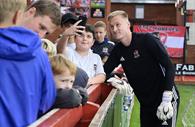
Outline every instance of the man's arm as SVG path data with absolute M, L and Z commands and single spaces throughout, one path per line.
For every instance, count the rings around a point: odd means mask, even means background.
M 57 53 L 63 53 L 66 47 L 68 42 L 68 38 L 70 37 L 67 36 L 62 34 L 61 38 L 58 40 L 57 41 Z
M 145 40 L 146 47 L 154 58 L 158 61 L 161 66 L 163 67 L 162 70 L 163 71 L 164 73 L 166 83 L 165 86 L 165 90 L 167 90 L 171 91 L 174 84 L 174 82 L 175 70 L 170 58 L 165 48 L 162 43 L 161 43 L 159 39 L 157 39 L 150 34 L 146 34 L 146 42 Z M 163 70 L 164 69 L 165 69 L 164 72 Z
M 165 79 L 165 85 L 164 90 L 162 96 L 162 100 L 159 106 L 158 105 L 156 116 L 157 114 L 158 119 L 165 121 L 168 119 L 172 118 L 173 114 L 173 107 L 171 102 L 173 97 L 172 89 L 174 85 L 174 79 L 175 71 L 174 66 L 173 66 L 168 54 L 165 48 L 162 43 L 161 43 L 159 39 L 157 39 L 151 35 L 150 34 L 146 34 L 147 45 L 146 49 L 147 47 L 151 53 L 151 54 L 157 61 L 160 65 L 162 70 L 162 73 L 164 73 Z
M 112 51 L 109 57 L 108 58 L 108 59 L 104 65 L 104 70 L 106 74 L 106 79 L 108 79 L 109 78 L 111 73 L 115 68 L 116 67 L 120 64 L 121 55 L 120 52 L 120 46 L 118 45 L 116 45 Z
M 103 83 L 104 82 L 106 78 L 105 74 L 99 74 L 95 76 L 88 79 L 88 83 L 89 85 L 92 84 Z

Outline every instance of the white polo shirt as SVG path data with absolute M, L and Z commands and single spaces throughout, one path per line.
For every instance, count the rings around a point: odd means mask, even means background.
M 76 50 L 69 48 L 67 48 L 66 51 L 66 55 L 70 61 L 71 60 L 74 63 L 79 67 L 83 69 L 87 73 L 90 78 L 95 76 L 99 74 L 105 74 L 103 67 L 103 65 L 101 59 L 99 55 L 94 53 L 90 50 L 88 54 L 84 56 L 82 56 L 76 52 Z

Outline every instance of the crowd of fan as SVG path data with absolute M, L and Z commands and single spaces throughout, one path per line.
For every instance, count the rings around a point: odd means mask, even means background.
M 88 97 L 87 88 L 94 84 L 102 83 L 106 80 L 102 59 L 106 59 L 114 45 L 110 43 L 106 37 L 106 27 L 104 22 L 99 22 L 96 27 L 87 23 L 87 17 L 83 16 L 79 17 L 71 13 L 61 14 L 59 5 L 57 5 L 54 1 L 44 0 L 40 0 L 33 2 L 28 6 L 27 6 L 26 0 L 14 1 L 16 0 L 2 0 L 0 8 L 0 19 L 1 33 L 0 43 L 1 47 L 0 60 L 1 68 L 3 63 L 5 66 L 0 69 L 1 76 L 1 88 L 0 92 L 1 96 L 1 104 L 0 113 L 5 115 L 0 119 L 0 124 L 8 127 L 15 126 L 26 126 L 30 124 L 45 113 L 54 108 L 71 108 L 86 104 Z M 45 36 L 55 31 L 60 26 L 63 31 L 55 41 L 51 41 L 45 38 Z M 91 49 L 92 45 L 94 49 L 99 49 L 94 53 Z M 2 85 L 4 81 L 6 85 Z M 13 111 L 13 106 L 15 106 Z
M 38 118 L 54 108 L 71 108 L 85 105 L 88 99 L 87 89 L 92 85 L 103 83 L 106 81 L 118 90 L 120 95 L 129 96 L 132 92 L 132 88 L 140 104 L 140 122 L 142 127 L 160 127 L 165 125 L 169 127 L 175 126 L 179 104 L 179 95 L 174 80 L 174 67 L 165 48 L 159 40 L 150 33 L 137 33 L 131 32 L 130 27 L 129 16 L 125 11 L 119 10 L 110 13 L 107 18 L 108 23 L 109 35 L 117 44 L 109 41 L 106 31 L 106 24 L 100 20 L 93 25 L 87 23 L 87 17 L 84 15 L 74 15 L 74 13 L 66 13 L 62 15 L 59 4 L 51 0 L 36 0 L 27 6 L 27 0 L 1 0 L 0 3 L 0 93 L 0 125 L 7 127 L 23 127 L 29 125 L 38 119 Z M 46 38 L 50 35 L 60 26 L 62 32 L 56 39 L 51 41 Z M 117 72 L 123 73 L 111 75 L 118 66 Z M 130 83 L 123 83 L 127 81 Z

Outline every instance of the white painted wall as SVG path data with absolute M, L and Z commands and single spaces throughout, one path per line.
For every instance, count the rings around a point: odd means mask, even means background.
M 195 0 L 187 0 L 187 6 L 186 4 L 187 10 L 195 10 Z
M 191 23 L 186 23 L 186 26 L 190 27 L 189 28 L 189 40 L 187 42 L 188 45 L 195 45 L 195 22 Z

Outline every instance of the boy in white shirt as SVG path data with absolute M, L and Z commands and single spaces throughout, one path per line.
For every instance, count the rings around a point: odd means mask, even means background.
M 88 84 L 88 85 L 90 84 L 103 83 L 105 80 L 105 74 L 101 60 L 101 59 L 99 55 L 92 52 L 91 49 L 92 46 L 94 42 L 94 27 L 91 25 L 86 25 L 84 32 L 80 33 L 82 34 L 77 33 L 75 37 L 76 49 L 74 49 L 66 48 L 66 49 L 65 53 L 68 58 L 69 59 L 79 67 L 86 71 L 89 77 Z

